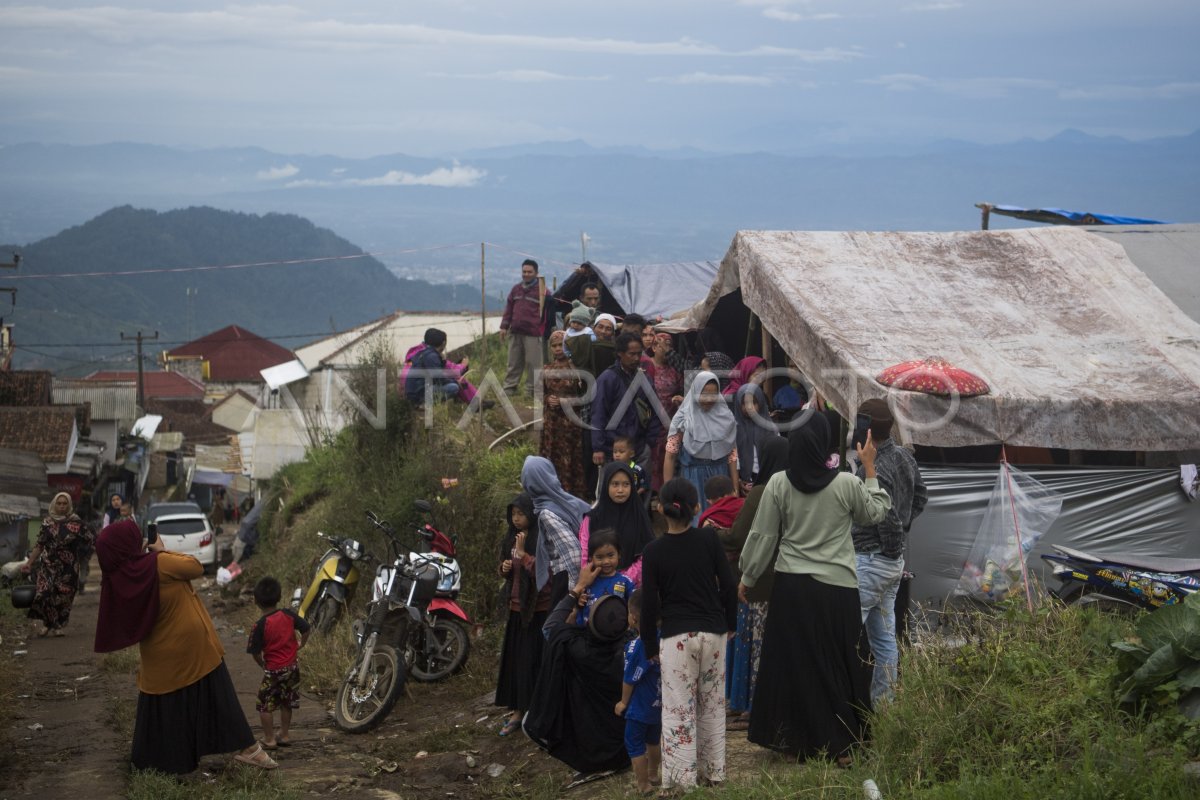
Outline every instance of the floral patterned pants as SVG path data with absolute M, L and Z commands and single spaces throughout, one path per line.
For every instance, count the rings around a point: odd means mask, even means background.
M 664 788 L 695 788 L 700 779 L 716 783 L 725 780 L 725 734 L 724 701 L 726 638 L 725 634 L 694 632 L 663 639 L 660 648 L 663 704 L 662 713 L 662 779 Z

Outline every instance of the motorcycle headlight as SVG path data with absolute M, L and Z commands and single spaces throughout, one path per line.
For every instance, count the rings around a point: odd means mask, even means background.
M 347 539 L 342 541 L 341 549 L 344 555 L 353 560 L 358 560 L 363 557 L 363 547 L 357 540 Z

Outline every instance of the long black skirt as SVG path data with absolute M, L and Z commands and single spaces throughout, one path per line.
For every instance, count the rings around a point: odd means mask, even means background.
M 548 615 L 546 611 L 533 613 L 528 625 L 523 624 L 520 611 L 510 611 L 504 637 L 495 698 L 495 705 L 522 712 L 528 710 L 540 669 L 545 642 L 542 628 Z
M 255 739 L 241 707 L 227 667 L 223 661 L 205 676 L 187 687 L 162 695 L 139 693 L 132 750 L 132 763 L 136 769 L 152 769 L 171 774 L 186 774 L 196 769 L 200 758 L 206 755 L 241 750 L 253 744 Z
M 793 755 L 801 760 L 823 753 L 830 759 L 847 754 L 852 745 L 862 741 L 866 732 L 871 670 L 860 649 L 862 629 L 858 590 L 825 584 L 808 575 L 777 572 L 770 600 L 771 611 L 766 620 L 755 698 L 766 698 L 766 702 L 753 702 L 748 737 L 754 743 Z

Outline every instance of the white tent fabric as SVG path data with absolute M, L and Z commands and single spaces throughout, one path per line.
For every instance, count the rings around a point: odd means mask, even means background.
M 593 263 L 593 268 L 612 297 L 626 313 L 636 313 L 650 319 L 660 316 L 667 317 L 689 308 L 704 298 L 719 269 L 719 264 L 710 261 L 658 264 L 620 265 Z
M 671 323 L 676 330 L 704 325 L 720 297 L 741 288 L 742 298 L 821 393 L 846 416 L 863 400 L 889 394 L 873 377 L 885 368 L 906 361 L 938 356 L 985 379 L 993 389 L 990 395 L 952 400 L 903 390 L 889 393 L 906 441 L 933 446 L 960 446 L 999 442 L 1026 446 L 1097 450 L 1175 451 L 1200 446 L 1200 327 L 1135 267 L 1121 246 L 1078 228 L 1056 228 L 944 233 L 856 232 L 741 232 L 736 235 L 705 300 Z

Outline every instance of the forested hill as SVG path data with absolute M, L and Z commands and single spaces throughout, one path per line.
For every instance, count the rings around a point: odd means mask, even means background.
M 15 307 L 0 296 L 0 315 L 15 323 L 16 365 L 79 373 L 98 368 L 133 368 L 130 343 L 120 345 L 120 333 L 159 331 L 160 339 L 148 352 L 167 348 L 234 323 L 292 349 L 329 331 L 345 329 L 399 309 L 418 310 L 478 309 L 478 288 L 441 286 L 399 278 L 373 257 L 237 268 L 227 266 L 362 254 L 360 248 L 296 215 L 232 213 L 202 206 L 160 213 L 123 206 L 106 212 L 86 223 L 24 247 L 0 245 L 0 260 L 8 261 L 10 252 L 20 251 L 19 281 L 7 281 L 14 273 L 0 274 L 0 283 L 19 287 Z M 192 267 L 225 267 L 207 270 L 121 275 L 112 273 Z M 68 277 L 77 273 L 105 273 L 83 277 Z M 23 276 L 64 276 L 29 280 Z

